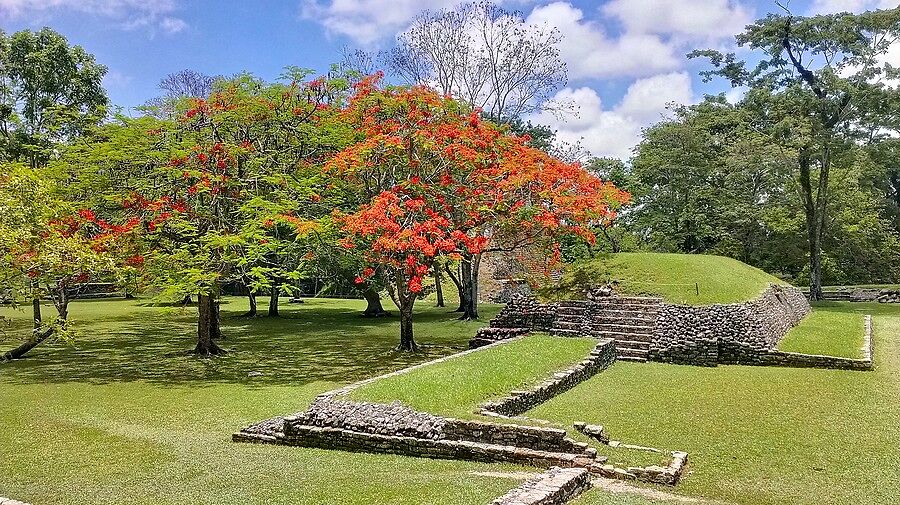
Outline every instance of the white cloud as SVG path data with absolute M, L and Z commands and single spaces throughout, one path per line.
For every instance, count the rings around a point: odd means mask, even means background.
M 626 159 L 631 156 L 633 147 L 640 141 L 641 129 L 664 118 L 667 105 L 672 102 L 687 104 L 694 101 L 689 74 L 685 72 L 674 72 L 636 80 L 629 88 L 619 104 L 611 108 L 605 108 L 599 95 L 590 87 L 566 88 L 557 93 L 555 99 L 572 101 L 578 105 L 579 113 L 577 117 L 559 119 L 548 113 L 537 114 L 529 118 L 533 122 L 546 125 L 557 131 L 558 139 L 568 142 L 579 142 L 595 156 L 608 156 Z
M 545 24 L 558 28 L 564 37 L 560 45 L 561 56 L 567 64 L 569 75 L 573 78 L 592 78 L 630 76 L 645 76 L 679 68 L 681 64 L 681 58 L 677 55 L 674 46 L 664 43 L 657 35 L 627 32 L 616 38 L 610 37 L 601 23 L 585 19 L 582 11 L 566 2 L 555 2 L 548 5 L 535 8 L 527 18 L 528 22 L 534 24 Z
M 860 13 L 868 10 L 881 9 L 890 9 L 898 6 L 896 0 L 815 0 L 810 9 L 810 13 L 815 14 L 826 14 L 844 12 Z
M 331 33 L 346 36 L 361 44 L 368 46 L 382 40 L 391 38 L 408 26 L 414 17 L 424 10 L 432 10 L 453 7 L 462 0 L 304 0 L 301 7 L 301 15 L 305 18 L 319 22 Z
M 121 28 L 127 30 L 145 27 L 152 29 L 160 29 L 168 33 L 177 33 L 188 27 L 187 22 L 173 15 L 179 8 L 174 0 L 0 0 L 0 19 L 6 19 L 41 13 L 51 15 L 54 11 L 67 10 L 108 18 Z
M 694 0 L 612 0 L 600 8 L 605 15 L 618 19 L 628 31 L 636 33 L 651 33 L 674 37 L 704 40 L 715 38 L 730 37 L 742 31 L 746 25 L 752 21 L 753 13 L 752 9 L 735 0 L 705 0 L 701 3 Z

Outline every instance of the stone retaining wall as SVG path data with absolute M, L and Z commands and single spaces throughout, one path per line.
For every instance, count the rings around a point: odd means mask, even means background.
M 769 364 L 768 356 L 783 336 L 810 311 L 809 303 L 799 289 L 789 286 L 771 285 L 756 299 L 744 303 L 693 306 L 662 304 L 650 348 L 650 359 L 655 361 L 712 366 L 719 364 Z
M 585 360 L 570 368 L 553 374 L 550 378 L 526 391 L 514 391 L 508 396 L 499 400 L 485 403 L 481 407 L 481 413 L 488 415 L 516 416 L 525 412 L 572 388 L 608 367 L 615 362 L 616 356 L 615 342 L 611 339 L 605 339 L 600 341 Z
M 590 487 L 590 475 L 587 470 L 580 468 L 564 468 L 554 467 L 541 474 L 527 481 L 518 487 L 491 502 L 491 505 L 561 505 L 573 499 Z
M 491 320 L 489 326 L 493 328 L 524 328 L 537 331 L 549 331 L 553 326 L 557 312 L 557 304 L 541 304 L 533 296 L 519 295 L 514 295 L 500 313 Z
M 803 367 L 851 370 L 871 370 L 874 365 L 872 329 L 872 315 L 866 315 L 864 322 L 864 342 L 862 348 L 863 357 L 859 359 L 807 354 L 772 350 L 762 356 L 763 364 L 773 366 Z

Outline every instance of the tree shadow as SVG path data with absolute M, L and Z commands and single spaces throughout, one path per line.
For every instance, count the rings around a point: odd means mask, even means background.
M 488 321 L 462 322 L 447 310 L 423 307 L 415 314 L 416 338 L 422 345 L 422 351 L 413 354 L 394 350 L 399 338 L 398 318 L 367 318 L 360 316 L 365 302 L 354 300 L 315 300 L 302 304 L 285 304 L 282 318 L 241 318 L 244 308 L 236 299 L 222 306 L 222 328 L 226 338 L 218 344 L 229 352 L 216 358 L 200 358 L 186 352 L 195 345 L 196 307 L 170 309 L 148 306 L 140 301 L 106 301 L 73 303 L 73 318 L 80 334 L 72 344 L 58 342 L 36 348 L 26 359 L 0 364 L 0 381 L 10 383 L 36 383 L 149 381 L 174 385 L 200 386 L 221 383 L 239 383 L 251 386 L 298 385 L 320 381 L 344 383 L 374 376 L 464 349 L 477 328 Z M 487 306 L 485 315 L 490 316 L 497 309 Z M 26 331 L 23 322 L 18 320 L 19 332 Z

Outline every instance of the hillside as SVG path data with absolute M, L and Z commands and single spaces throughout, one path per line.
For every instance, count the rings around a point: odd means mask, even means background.
M 756 297 L 771 283 L 786 284 L 777 278 L 761 270 L 734 259 L 720 256 L 652 253 L 616 253 L 578 263 L 569 267 L 562 279 L 560 289 L 542 293 L 549 298 L 580 298 L 585 288 L 614 280 L 619 282 L 619 292 L 630 294 L 662 296 L 668 302 L 694 305 L 741 302 Z

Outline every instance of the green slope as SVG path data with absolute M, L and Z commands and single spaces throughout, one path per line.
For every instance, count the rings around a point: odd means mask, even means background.
M 616 253 L 572 265 L 564 275 L 559 290 L 545 292 L 548 297 L 571 298 L 580 298 L 585 288 L 614 280 L 619 282 L 619 291 L 627 294 L 660 296 L 669 302 L 696 305 L 739 302 L 755 298 L 771 283 L 785 283 L 761 270 L 734 259 L 721 256 L 653 253 Z

